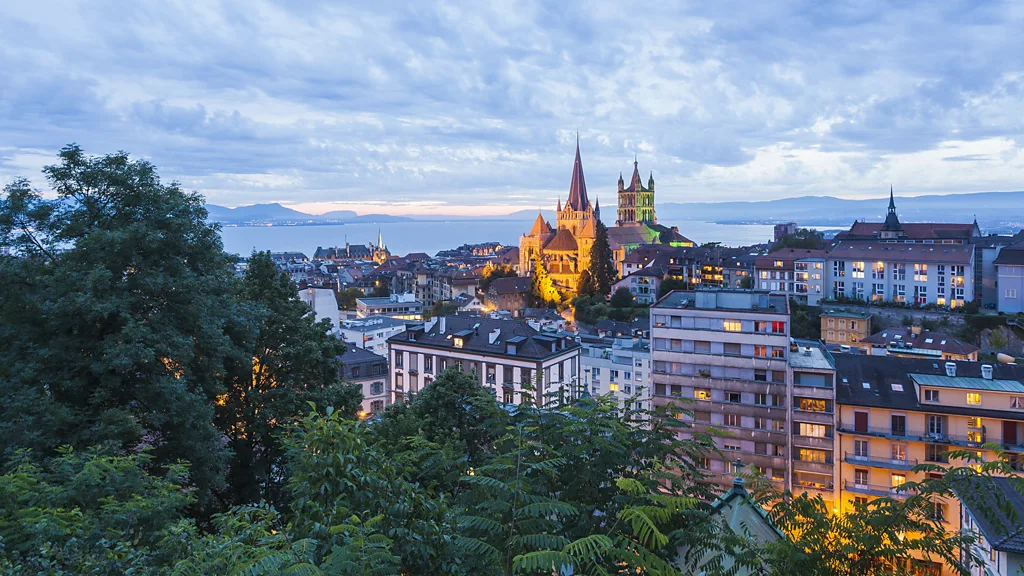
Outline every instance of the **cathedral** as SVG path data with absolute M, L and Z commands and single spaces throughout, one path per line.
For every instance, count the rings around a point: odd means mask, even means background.
M 564 208 L 559 200 L 556 210 L 556 225 L 554 229 L 539 213 L 530 232 L 520 238 L 520 270 L 522 275 L 531 275 L 537 254 L 553 281 L 560 290 L 575 292 L 580 273 L 589 267 L 591 248 L 596 237 L 596 221 L 600 216 L 599 205 L 592 205 L 588 199 L 578 141 L 568 198 Z
M 578 139 L 568 199 L 564 207 L 559 199 L 556 210 L 556 224 L 553 228 L 539 213 L 529 233 L 522 236 L 520 242 L 520 274 L 527 276 L 532 274 L 535 258 L 539 257 L 558 289 L 575 293 L 580 274 L 590 266 L 590 252 L 596 238 L 596 225 L 600 217 L 599 202 L 591 203 L 587 195 Z M 617 195 L 617 218 L 614 226 L 608 227 L 609 244 L 616 261 L 616 269 L 626 254 L 642 244 L 666 244 L 674 246 L 693 246 L 692 242 L 680 234 L 677 228 L 658 224 L 655 209 L 653 171 L 644 187 L 637 162 L 634 158 L 634 170 L 628 188 L 620 173 Z

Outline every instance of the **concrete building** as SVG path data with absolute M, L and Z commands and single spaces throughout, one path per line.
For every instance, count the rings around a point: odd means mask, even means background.
M 651 304 L 656 300 L 663 274 L 660 267 L 650 267 L 637 270 L 622 278 L 613 284 L 612 289 L 612 293 L 621 288 L 625 288 L 629 290 L 637 303 L 644 304 Z
M 999 253 L 993 263 L 996 270 L 997 278 L 996 282 L 997 308 L 1000 312 L 1011 314 L 1024 313 L 1024 240 L 1013 245 L 1003 248 Z
M 356 299 L 357 315 L 360 319 L 372 316 L 386 316 L 397 319 L 408 320 L 422 320 L 423 306 L 422 302 L 416 300 L 414 294 L 393 294 L 388 297 L 360 298 Z
M 331 332 L 337 334 L 340 324 L 340 310 L 334 290 L 327 288 L 322 288 L 310 287 L 299 290 L 298 294 L 300 299 L 308 305 L 314 311 L 317 322 L 326 319 L 331 322 Z
M 976 300 L 983 308 L 996 309 L 998 305 L 998 272 L 994 263 L 1002 249 L 1024 241 L 1024 232 L 1016 235 L 1002 235 L 992 234 L 972 239 L 975 250 L 975 292 Z
M 386 316 L 370 316 L 364 318 L 360 318 L 342 321 L 340 335 L 348 346 L 365 349 L 381 356 L 387 356 L 387 339 L 404 331 L 409 321 L 397 319 Z
M 834 357 L 836 368 L 837 446 L 837 510 L 846 511 L 854 504 L 882 496 L 901 497 L 901 485 L 924 479 L 925 473 L 912 471 L 918 463 L 949 465 L 948 451 L 958 449 L 973 450 L 985 461 L 997 458 L 997 453 L 987 448 L 986 443 L 996 444 L 1006 451 L 1012 463 L 1019 465 L 1024 448 L 1024 366 L 873 356 L 854 354 L 839 354 Z M 948 531 L 960 529 L 959 501 L 952 499 L 939 502 L 934 517 L 945 524 Z M 963 466 L 968 464 L 958 460 L 954 465 Z
M 821 327 L 820 331 L 821 339 L 827 344 L 855 346 L 871 334 L 871 315 L 867 313 L 861 313 L 830 310 L 822 313 L 820 317 Z
M 618 400 L 622 414 L 627 409 L 652 410 L 651 359 L 649 341 L 635 338 L 602 338 L 590 336 L 580 336 L 579 341 L 582 347 L 581 361 L 583 383 L 593 396 L 609 395 Z
M 499 402 L 518 403 L 548 399 L 550 394 L 575 392 L 579 385 L 580 363 L 580 345 L 567 337 L 540 333 L 524 322 L 471 316 L 450 315 L 433 319 L 425 324 L 409 327 L 404 333 L 388 339 L 393 401 L 399 401 L 429 385 L 439 373 L 450 367 L 457 367 L 476 374 L 482 384 L 493 390 Z
M 824 263 L 828 252 L 824 250 L 785 248 L 757 258 L 755 264 L 756 289 L 794 296 L 811 305 L 816 305 L 822 294 L 824 283 Z
M 773 237 L 775 242 L 780 241 L 784 236 L 796 234 L 799 228 L 796 222 L 791 222 L 787 223 L 774 224 Z
M 340 375 L 344 381 L 361 385 L 363 395 L 362 408 L 360 416 L 365 417 L 381 412 L 389 403 L 387 358 L 363 349 L 349 346 L 344 354 L 339 358 L 341 362 Z
M 651 326 L 654 396 L 654 407 L 676 405 L 680 398 L 694 399 L 697 405 L 685 407 L 693 410 L 693 426 L 698 432 L 711 426 L 730 431 L 733 436 L 716 438 L 717 447 L 726 455 L 724 461 L 712 456 L 701 463 L 726 490 L 732 484 L 729 463 L 738 457 L 746 464 L 757 466 L 780 490 L 789 487 L 792 479 L 789 432 L 792 428 L 791 411 L 793 400 L 789 377 L 790 330 L 788 297 L 760 291 L 708 290 L 704 291 L 674 291 L 657 301 L 651 308 Z M 690 433 L 680 429 L 680 437 Z
M 960 504 L 960 521 L 963 531 L 973 534 L 979 540 L 974 544 L 972 552 L 981 559 L 981 564 L 970 562 L 967 553 L 962 554 L 962 559 L 969 565 L 971 576 L 1014 576 L 1024 573 L 1024 502 L 1024 497 L 1011 478 L 964 477 L 956 490 Z M 1008 513 L 1007 508 L 1013 511 Z
M 835 460 L 835 366 L 832 355 L 816 341 L 793 340 L 789 362 L 792 402 L 786 405 L 791 407 L 790 448 L 792 471 L 791 489 L 795 494 L 802 491 L 820 494 L 830 508 L 834 502 L 835 482 L 834 466 Z
M 914 358 L 922 358 L 948 360 L 978 361 L 979 348 L 950 334 L 928 331 L 918 325 L 908 327 L 888 328 L 870 336 L 861 339 L 857 346 L 870 354 Z

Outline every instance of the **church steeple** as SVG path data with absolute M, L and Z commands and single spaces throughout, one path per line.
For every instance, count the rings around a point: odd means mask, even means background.
M 599 197 L 595 200 L 594 211 L 594 217 L 596 220 L 600 220 L 600 214 Z
M 381 230 L 379 227 L 378 232 L 377 248 L 381 250 L 385 250 L 385 246 L 382 240 L 382 235 Z
M 881 229 L 884 232 L 889 232 L 894 233 L 902 231 L 902 226 L 897 216 L 892 185 L 890 188 L 890 199 L 886 218 Z M 882 237 L 887 237 L 891 235 L 885 233 Z
M 585 211 L 589 203 L 586 191 L 586 187 L 581 158 L 579 145 L 578 134 L 575 157 L 571 182 L 567 206 L 576 211 Z
M 648 190 L 653 191 L 654 189 L 653 171 L 651 171 L 650 174 L 648 184 Z
M 560 196 L 559 196 L 557 204 L 556 212 L 560 213 L 562 211 L 562 207 L 560 201 Z

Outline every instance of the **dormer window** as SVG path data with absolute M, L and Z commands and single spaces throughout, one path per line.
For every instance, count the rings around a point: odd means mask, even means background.
M 453 343 L 454 347 L 459 348 L 463 348 L 464 342 L 463 338 L 461 337 L 456 337 L 454 338 L 453 339 Z

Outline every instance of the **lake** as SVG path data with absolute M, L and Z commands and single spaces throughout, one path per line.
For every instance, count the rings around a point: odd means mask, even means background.
M 529 231 L 533 220 L 460 220 L 456 221 L 413 221 L 375 224 L 371 223 L 313 226 L 223 227 L 222 234 L 225 251 L 245 255 L 254 251 L 299 251 L 311 257 L 317 247 L 344 246 L 346 241 L 352 244 L 376 243 L 379 228 L 385 244 L 393 254 L 402 255 L 412 252 L 425 252 L 432 255 L 442 250 L 455 248 L 463 244 L 496 241 L 506 245 L 518 245 L 520 235 Z M 731 246 L 746 245 L 768 241 L 773 237 L 772 225 L 724 225 L 706 222 L 685 221 L 678 223 L 680 233 L 697 243 L 718 242 Z

